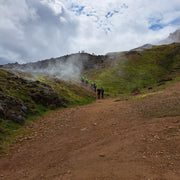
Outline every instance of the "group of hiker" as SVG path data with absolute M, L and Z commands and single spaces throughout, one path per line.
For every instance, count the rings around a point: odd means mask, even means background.
M 91 83 L 91 88 L 94 88 L 94 91 L 97 92 L 98 99 L 100 99 L 100 96 L 103 100 L 104 96 L 104 89 L 102 87 L 97 89 L 97 87 L 96 83 L 92 82 Z
M 104 96 L 104 90 L 101 86 L 101 88 L 98 88 L 97 91 L 98 99 L 100 99 L 100 96 L 103 100 Z
M 89 80 L 83 76 L 81 78 L 81 82 L 87 86 L 89 82 Z
M 91 87 L 90 85 L 91 89 L 94 89 L 94 92 L 98 94 L 97 95 L 98 99 L 102 98 L 103 100 L 104 96 L 104 90 L 101 86 L 101 88 L 97 88 L 97 86 L 95 82 L 91 82 Z M 89 82 L 89 80 L 83 76 L 82 75 L 81 80 L 82 84 L 87 86 Z
M 96 83 L 92 82 L 91 82 L 91 88 L 94 89 L 95 93 L 96 91 L 97 86 Z

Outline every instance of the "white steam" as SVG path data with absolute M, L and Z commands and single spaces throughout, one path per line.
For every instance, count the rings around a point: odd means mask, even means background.
M 15 69 L 19 71 L 25 72 L 33 74 L 41 74 L 55 77 L 66 81 L 69 80 L 79 80 L 82 70 L 83 66 L 82 61 L 78 58 L 81 57 L 77 55 L 75 56 L 71 56 L 64 59 L 60 58 L 42 61 L 41 61 L 34 63 L 30 63 L 22 65 L 19 65 L 12 69 Z

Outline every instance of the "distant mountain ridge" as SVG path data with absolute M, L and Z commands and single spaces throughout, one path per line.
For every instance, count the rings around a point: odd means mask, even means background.
M 146 44 L 144 45 L 139 47 L 131 50 L 132 51 L 144 51 L 144 50 L 152 48 L 154 46 L 151 44 Z
M 63 56 L 61 57 L 48 59 L 36 62 L 29 63 L 25 64 L 11 63 L 5 65 L 1 65 L 2 68 L 26 72 L 30 73 L 45 74 L 52 75 L 61 79 L 67 80 L 70 79 L 74 79 L 78 78 L 81 74 L 91 70 L 92 69 L 97 69 L 101 68 L 101 61 L 103 58 L 103 61 L 108 59 L 108 56 L 98 55 L 94 55 L 86 53 L 76 53 L 78 54 L 74 54 Z
M 27 69 L 31 67 L 31 68 L 36 69 L 43 69 L 49 67 L 49 66 L 52 62 L 53 65 L 55 65 L 60 62 L 64 63 L 68 63 L 68 61 L 70 61 L 76 64 L 78 64 L 82 63 L 86 64 L 89 59 L 96 61 L 101 59 L 102 57 L 103 59 L 103 55 L 93 55 L 86 53 L 77 53 L 75 54 L 66 55 L 64 56 L 55 58 L 47 59 L 35 62 L 26 63 L 24 64 L 20 64 L 16 62 L 17 63 L 9 63 L 1 66 L 1 67 L 9 69 L 13 69 L 17 68 L 18 69 Z
M 176 43 L 180 43 L 180 29 L 179 29 L 174 32 L 169 34 L 169 36 L 165 39 L 159 42 L 158 44 L 170 44 L 176 42 Z

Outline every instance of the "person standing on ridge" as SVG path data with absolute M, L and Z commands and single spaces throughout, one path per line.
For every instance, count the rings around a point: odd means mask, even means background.
M 94 86 L 94 83 L 92 81 L 91 83 L 91 88 L 95 87 Z
M 84 83 L 84 79 L 85 79 L 83 75 L 81 78 L 82 83 Z
M 95 82 L 94 85 L 94 90 L 96 93 L 96 87 L 97 87 Z
M 99 87 L 97 90 L 98 99 L 100 99 L 101 89 Z
M 104 90 L 102 86 L 101 89 L 101 96 L 103 100 L 104 94 Z

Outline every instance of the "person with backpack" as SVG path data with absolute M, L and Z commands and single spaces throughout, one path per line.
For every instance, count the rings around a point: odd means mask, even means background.
M 102 86 L 101 88 L 101 94 L 102 100 L 104 97 L 104 90 Z
M 94 83 L 92 81 L 91 83 L 91 88 L 95 87 L 94 86 Z
M 96 87 L 97 87 L 95 82 L 94 85 L 94 90 L 96 93 Z
M 82 83 L 84 83 L 84 79 L 85 79 L 83 75 L 81 78 Z
M 98 99 L 100 99 L 101 89 L 99 87 L 97 90 Z

